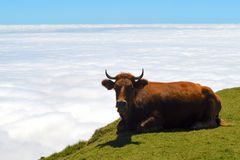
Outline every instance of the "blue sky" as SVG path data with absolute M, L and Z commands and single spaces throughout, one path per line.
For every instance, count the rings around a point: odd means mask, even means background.
M 127 24 L 172 23 L 240 23 L 240 0 L 83 0 L 9 0 L 0 0 L 0 24 L 109 24 L 122 24 L 127 23 Z

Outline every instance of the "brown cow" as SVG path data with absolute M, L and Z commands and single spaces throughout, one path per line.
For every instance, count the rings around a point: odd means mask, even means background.
M 202 129 L 219 127 L 221 120 L 219 117 L 219 113 L 221 109 L 221 103 L 217 95 L 208 87 L 189 82 L 174 82 L 168 83 L 152 82 L 142 79 L 144 72 L 142 69 L 142 73 L 138 78 L 129 73 L 121 73 L 114 77 L 110 76 L 105 70 L 106 75 L 109 79 L 102 80 L 102 85 L 109 90 L 114 89 L 116 93 L 116 106 L 121 118 L 121 120 L 117 127 L 117 134 L 125 131 L 142 132 L 159 131 L 163 129 L 178 128 Z M 110 80 L 110 79 L 116 80 L 114 82 Z

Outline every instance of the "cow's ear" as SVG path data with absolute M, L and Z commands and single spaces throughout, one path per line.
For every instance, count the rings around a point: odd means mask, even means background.
M 135 81 L 134 87 L 138 89 L 140 89 L 144 88 L 144 86 L 148 84 L 148 81 L 144 79 L 142 79 L 138 80 L 136 83 Z
M 114 87 L 114 82 L 108 79 L 106 79 L 102 81 L 102 85 L 108 89 L 109 90 L 113 89 Z

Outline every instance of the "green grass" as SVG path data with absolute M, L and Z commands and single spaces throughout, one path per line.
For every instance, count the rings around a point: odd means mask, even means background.
M 221 98 L 223 106 L 221 113 L 221 117 L 227 122 L 233 123 L 233 126 L 229 127 L 220 127 L 213 129 L 193 131 L 163 132 L 131 135 L 130 133 L 117 137 L 116 132 L 116 125 L 118 120 L 96 131 L 90 140 L 85 142 L 80 142 L 72 146 L 69 146 L 65 149 L 46 158 L 41 159 L 48 160 L 102 160 L 100 159 L 109 160 L 117 159 L 122 160 L 142 160 L 151 159 L 156 160 L 205 160 L 219 160 L 224 159 L 229 160 L 233 159 L 238 160 L 240 159 L 240 128 L 239 124 L 240 120 L 240 88 L 234 88 L 232 89 L 227 89 L 220 91 L 217 93 Z

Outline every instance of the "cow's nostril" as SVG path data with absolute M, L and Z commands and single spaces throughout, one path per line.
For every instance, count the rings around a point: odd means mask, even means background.
M 124 100 L 118 100 L 117 103 L 117 105 L 115 106 L 120 107 L 125 107 L 127 104 L 128 103 Z

